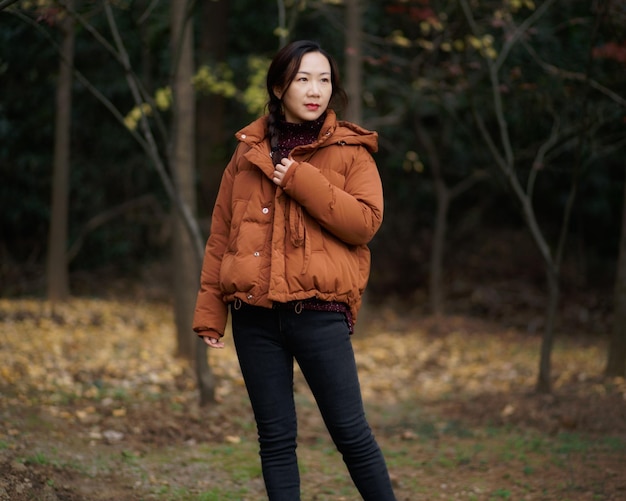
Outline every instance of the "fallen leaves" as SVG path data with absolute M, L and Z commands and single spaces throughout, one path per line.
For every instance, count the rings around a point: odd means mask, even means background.
M 227 349 L 210 353 L 210 363 L 217 380 L 217 405 L 198 407 L 194 373 L 187 362 L 176 360 L 174 322 L 170 306 L 163 303 L 108 301 L 78 298 L 57 307 L 37 300 L 0 300 L 0 442 L 6 465 L 18 456 L 55 476 L 61 474 L 80 500 L 82 480 L 119 488 L 117 499 L 126 499 L 128 485 L 154 493 L 172 482 L 207 491 L 219 477 L 205 476 L 206 454 L 197 455 L 202 446 L 211 451 L 218 444 L 231 452 L 244 451 L 256 459 L 254 423 L 230 335 L 226 337 Z M 559 338 L 552 359 L 556 394 L 542 397 L 532 394 L 536 376 L 540 338 L 463 318 L 443 318 L 434 329 L 432 319 L 409 319 L 383 311 L 378 318 L 352 336 L 362 387 L 372 426 L 396 458 L 413 454 L 406 467 L 395 465 L 403 474 L 393 480 L 401 490 L 410 479 L 426 480 L 422 466 L 432 464 L 444 469 L 433 474 L 433 492 L 462 493 L 481 499 L 502 484 L 498 472 L 516 472 L 516 464 L 491 463 L 493 489 L 475 483 L 474 471 L 459 466 L 456 437 L 471 435 L 478 445 L 489 438 L 490 428 L 502 424 L 519 429 L 528 425 L 552 435 L 559 431 L 590 431 L 606 436 L 626 433 L 626 383 L 623 378 L 608 381 L 600 377 L 604 361 L 604 343 Z M 305 456 L 317 452 L 325 427 L 301 374 L 296 375 L 300 449 Z M 71 468 L 45 465 L 91 461 L 91 468 L 103 461 L 102 455 L 108 458 L 101 474 L 77 476 Z M 30 469 L 17 475 L 12 467 L 5 467 L 12 479 L 3 485 L 22 489 L 27 474 L 38 481 L 39 491 L 50 487 L 47 476 L 35 477 Z M 145 459 L 151 452 L 166 450 L 177 459 L 156 468 Z M 130 471 L 141 474 L 141 479 L 111 478 L 111 470 L 120 476 Z M 554 472 L 548 469 L 536 487 L 543 489 Z M 613 468 L 618 460 L 605 454 L 602 465 Z M 221 475 L 223 456 L 211 475 Z M 462 476 L 451 481 L 449 466 Z M 193 458 L 178 463 L 181 452 Z M 254 474 L 261 491 L 260 470 Z
M 182 362 L 173 359 L 174 333 L 169 309 L 153 305 L 137 305 L 119 302 L 80 299 L 53 306 L 46 302 L 32 300 L 0 301 L 0 316 L 2 323 L 0 362 L 2 380 L 10 386 L 14 397 L 20 399 L 33 395 L 37 404 L 57 405 L 71 398 L 98 399 L 111 389 L 129 394 L 140 393 L 147 389 L 149 393 L 159 393 L 163 385 L 169 385 L 186 369 Z
M 102 433 L 120 423 L 135 419 L 137 404 L 166 398 L 169 405 L 200 421 L 202 417 L 195 408 L 195 381 L 189 363 L 175 358 L 175 330 L 171 308 L 167 304 L 78 299 L 54 306 L 42 300 L 0 300 L 0 395 L 24 407 L 35 407 L 62 421 L 78 423 L 90 427 L 92 437 L 112 441 Z M 364 399 L 378 405 L 393 405 L 405 402 L 439 402 L 458 394 L 468 399 L 494 395 L 495 415 L 504 421 L 529 418 L 511 396 L 528 393 L 534 386 L 540 345 L 539 337 L 505 330 L 495 331 L 478 323 L 455 318 L 443 319 L 434 330 L 431 321 L 405 323 L 402 329 L 390 328 L 398 318 L 387 312 L 381 312 L 379 325 L 372 321 L 367 332 L 354 334 L 353 339 Z M 608 382 L 598 378 L 604 364 L 604 346 L 561 339 L 556 344 L 553 356 L 554 389 L 580 388 L 581 397 L 616 395 L 626 398 L 626 383 L 620 378 Z M 226 350 L 211 354 L 211 367 L 218 381 L 216 400 L 225 404 L 233 392 L 244 393 L 243 384 L 233 345 L 229 344 Z M 557 417 L 564 426 L 580 423 L 580 419 L 567 416 Z M 146 433 L 156 433 L 148 424 L 140 423 L 134 427 Z M 308 392 L 301 377 L 295 384 L 299 392 Z M 222 433 L 228 442 L 233 438 L 218 426 L 210 433 Z M 531 413 L 542 414 L 539 407 Z M 165 433 L 176 432 L 166 427 Z

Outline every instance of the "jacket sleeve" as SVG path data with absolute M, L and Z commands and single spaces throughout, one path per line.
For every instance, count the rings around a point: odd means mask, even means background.
M 347 172 L 343 189 L 332 184 L 318 168 L 306 162 L 299 163 L 289 170 L 285 180 L 284 189 L 287 194 L 303 206 L 310 215 L 318 221 L 321 226 L 341 240 L 350 245 L 358 245 L 367 244 L 373 237 L 382 223 L 384 205 L 382 183 L 373 156 L 362 146 L 335 146 L 339 148 L 353 148 L 352 162 Z
M 224 172 L 212 214 L 210 234 L 206 244 L 201 273 L 199 291 L 197 297 L 193 321 L 193 331 L 198 332 L 212 330 L 218 333 L 220 337 L 224 335 L 228 313 L 228 306 L 223 300 L 219 280 L 222 258 L 228 244 L 232 215 L 232 206 L 231 202 L 234 174 L 234 167 L 236 163 L 236 153 Z

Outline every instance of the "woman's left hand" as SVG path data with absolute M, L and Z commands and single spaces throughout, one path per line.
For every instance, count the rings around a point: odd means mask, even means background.
M 288 158 L 283 158 L 280 163 L 275 165 L 275 169 L 274 171 L 272 180 L 276 185 L 281 186 L 285 176 L 290 167 L 296 162 Z

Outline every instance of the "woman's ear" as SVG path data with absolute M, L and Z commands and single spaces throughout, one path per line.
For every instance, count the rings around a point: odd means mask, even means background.
M 282 99 L 282 95 L 283 93 L 282 89 L 276 86 L 276 87 L 273 88 L 273 91 L 275 95 L 278 99 Z

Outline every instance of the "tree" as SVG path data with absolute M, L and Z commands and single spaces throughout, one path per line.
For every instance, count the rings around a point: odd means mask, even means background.
M 187 0 L 176 0 L 171 3 L 171 15 L 172 89 L 172 142 L 170 163 L 178 196 L 190 209 L 191 214 L 195 218 L 196 199 L 195 158 L 195 98 L 192 80 L 194 73 L 193 28 L 190 19 Z M 201 263 L 194 251 L 192 239 L 183 219 L 177 210 L 174 214 L 173 255 L 174 309 L 179 355 L 191 360 L 195 359 L 201 406 L 214 400 L 215 383 L 207 359 L 207 349 L 205 345 L 192 330 L 192 319 L 198 287 Z
M 444 259 L 448 230 L 449 213 L 452 202 L 468 190 L 485 175 L 482 170 L 475 170 L 451 186 L 446 179 L 443 157 L 444 152 L 452 148 L 450 134 L 453 127 L 451 115 L 443 118 L 444 124 L 440 129 L 439 137 L 437 141 L 432 137 L 419 113 L 415 113 L 414 119 L 415 123 L 414 128 L 416 134 L 417 142 L 426 154 L 434 185 L 436 196 L 436 207 L 430 259 L 429 292 L 429 297 L 431 313 L 437 317 L 444 314 L 445 293 L 444 288 Z
M 215 93 L 196 92 L 196 162 L 201 196 L 199 203 L 206 213 L 210 212 L 216 197 L 220 181 L 227 159 L 227 138 L 232 135 L 225 121 L 227 114 L 228 99 L 223 95 Z M 198 59 L 199 65 L 219 67 L 225 64 L 225 60 L 228 53 L 229 11 L 230 5 L 229 0 L 219 0 L 208 2 L 201 2 L 200 11 Z
M 56 109 L 55 132 L 50 225 L 48 241 L 47 276 L 47 296 L 50 301 L 63 301 L 68 298 L 70 291 L 69 286 L 67 249 L 68 241 L 68 232 L 70 153 L 72 103 L 72 87 L 73 83 L 72 70 L 73 65 L 75 37 L 74 32 L 74 19 L 64 11 L 62 16 L 56 12 L 47 14 L 57 19 L 61 36 L 59 73 L 56 92 Z M 73 8 L 73 0 L 68 0 L 68 8 Z
M 346 91 L 350 99 L 348 107 L 346 111 L 346 119 L 359 124 L 362 123 L 362 101 L 363 73 L 362 69 L 363 63 L 362 45 L 363 27 L 362 17 L 363 15 L 363 9 L 362 0 L 346 0 L 346 5 L 345 14 L 346 18 L 345 43 L 346 65 Z
M 187 0 L 177 0 L 170 3 L 171 23 L 172 97 L 171 155 L 170 164 L 177 193 L 190 209 L 191 214 L 195 216 L 196 198 L 195 183 L 195 100 L 192 79 L 194 73 L 193 40 L 193 31 L 189 16 Z M 173 253 L 172 277 L 174 285 L 174 307 L 177 330 L 177 355 L 192 360 L 195 352 L 194 336 L 191 327 L 191 320 L 198 283 L 199 272 L 198 261 L 195 257 L 191 240 L 181 217 L 174 210 Z
M 398 22 L 390 24 L 391 33 L 386 36 L 388 51 L 379 57 L 385 68 L 394 73 L 402 72 L 403 78 L 380 79 L 381 92 L 400 96 L 386 116 L 379 117 L 379 121 L 391 124 L 396 131 L 403 130 L 410 132 L 404 140 L 404 158 L 398 162 L 412 179 L 419 177 L 419 185 L 427 185 L 422 176 L 414 176 L 429 171 L 432 182 L 418 195 L 416 186 L 411 186 L 413 198 L 419 199 L 421 195 L 434 196 L 436 206 L 432 223 L 432 233 L 428 271 L 428 295 L 431 313 L 436 316 L 444 314 L 445 292 L 445 256 L 449 233 L 449 214 L 453 203 L 485 177 L 485 171 L 477 167 L 477 154 L 472 162 L 471 141 L 467 139 L 463 116 L 468 114 L 467 94 L 468 84 L 458 70 L 463 53 L 456 54 L 451 50 L 458 27 L 449 20 L 448 7 L 425 0 L 414 4 L 407 2 L 395 2 L 387 4 L 386 10 L 389 16 Z
M 622 216 L 621 237 L 616 278 L 614 295 L 613 320 L 613 328 L 608 349 L 607 360 L 605 371 L 606 375 L 612 377 L 626 377 L 626 181 L 624 187 L 624 196 Z
M 551 357 L 561 293 L 561 267 L 565 250 L 570 220 L 584 167 L 587 162 L 585 151 L 598 127 L 614 119 L 610 112 L 603 116 L 593 116 L 590 111 L 590 90 L 597 90 L 612 98 L 613 93 L 592 79 L 592 53 L 602 11 L 595 12 L 591 32 L 584 38 L 587 52 L 586 65 L 583 73 L 564 70 L 545 62 L 531 42 L 531 27 L 538 33 L 542 31 L 535 26 L 557 1 L 548 0 L 535 9 L 533 2 L 524 2 L 524 6 L 532 12 L 518 25 L 514 19 L 515 10 L 522 7 L 522 2 L 508 13 L 498 12 L 499 25 L 505 30 L 502 45 L 498 52 L 493 45 L 494 37 L 481 29 L 467 0 L 460 1 L 477 49 L 482 52 L 489 82 L 492 104 L 486 107 L 486 101 L 474 102 L 474 117 L 480 134 L 519 205 L 520 210 L 543 261 L 547 282 L 548 295 L 536 390 L 541 393 L 549 393 L 551 389 Z M 541 127 L 523 139 L 533 141 L 527 145 L 518 139 L 514 141 L 512 132 L 514 121 L 506 110 L 503 78 L 506 60 L 513 57 L 513 49 L 519 43 L 530 56 L 538 69 L 547 73 L 535 77 L 547 88 L 560 86 L 561 79 L 582 82 L 578 89 L 580 100 L 575 109 L 561 105 L 558 91 L 546 96 L 541 104 L 542 113 L 550 117 L 551 127 L 543 132 Z M 538 176 L 561 155 L 570 155 L 570 189 L 564 197 L 562 219 L 555 245 L 550 245 L 550 237 L 535 208 L 535 191 Z M 533 151 L 525 176 L 518 167 L 521 159 L 528 158 L 528 151 Z M 565 104 L 571 102 L 572 89 L 568 89 Z M 493 121 L 486 116 L 493 112 Z

